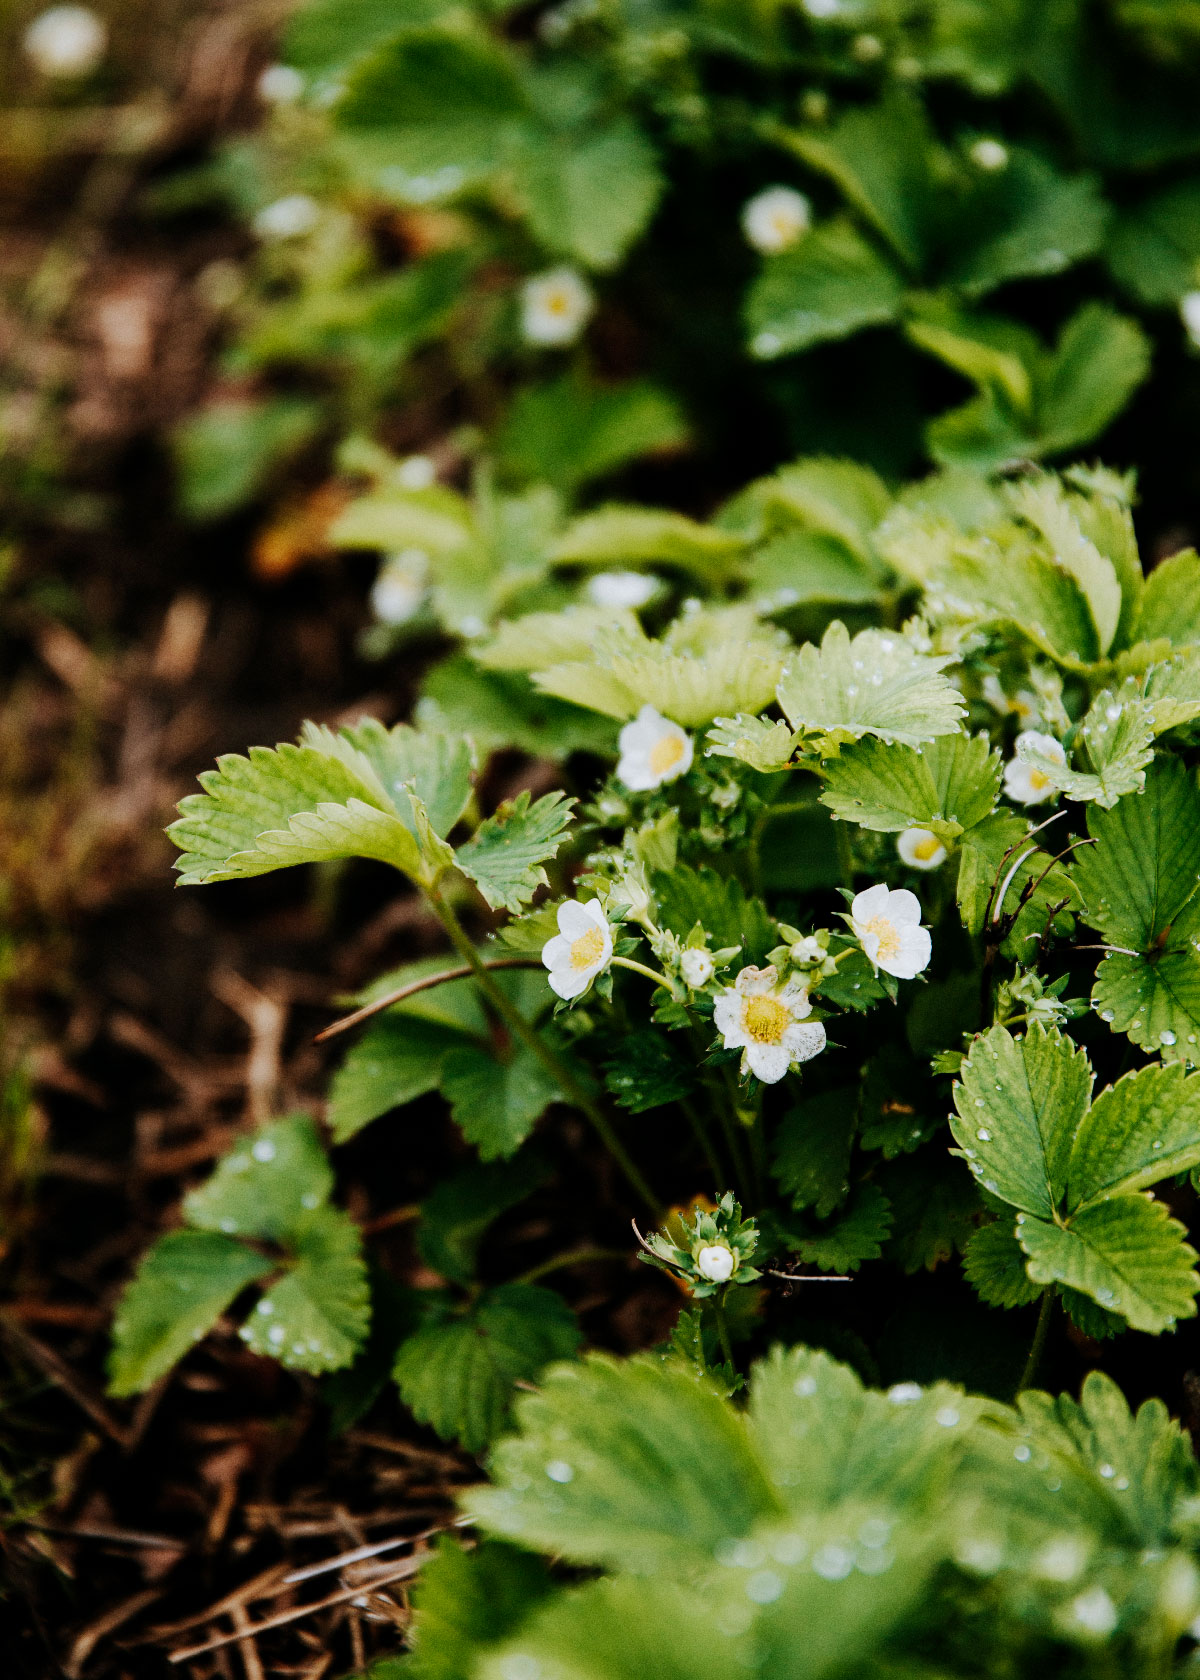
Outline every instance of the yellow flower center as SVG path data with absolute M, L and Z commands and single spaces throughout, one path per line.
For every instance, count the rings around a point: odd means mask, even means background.
M 574 970 L 585 970 L 601 960 L 604 954 L 605 944 L 603 932 L 597 925 L 571 943 L 570 963 Z
M 864 932 L 874 934 L 878 939 L 877 957 L 881 959 L 889 959 L 896 956 L 900 949 L 900 934 L 894 923 L 881 914 L 864 924 Z
M 682 758 L 685 748 L 684 742 L 678 735 L 670 734 L 661 737 L 649 751 L 649 764 L 652 771 L 656 776 L 661 776 L 673 768 Z
M 1047 775 L 1033 767 L 1030 771 L 1029 781 L 1030 787 L 1033 791 L 1040 792 L 1050 785 L 1050 779 Z
M 925 837 L 915 842 L 912 849 L 915 857 L 922 861 L 927 861 L 934 857 L 941 848 L 941 841 L 932 833 L 928 833 Z
M 551 291 L 544 297 L 544 306 L 549 314 L 556 315 L 565 315 L 569 308 L 569 301 L 565 293 L 561 291 Z
M 776 997 L 769 995 L 759 995 L 747 999 L 743 1005 L 742 1018 L 743 1030 L 758 1044 L 779 1044 L 784 1032 L 792 1021 L 792 1015 L 787 1006 Z

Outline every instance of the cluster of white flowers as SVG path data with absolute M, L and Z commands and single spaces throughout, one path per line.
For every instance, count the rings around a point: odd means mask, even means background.
M 563 266 L 533 277 L 526 282 L 521 292 L 521 316 L 523 336 L 528 343 L 541 346 L 561 346 L 573 343 L 579 336 L 595 309 L 595 297 L 588 283 L 576 269 Z
M 804 195 L 787 186 L 779 185 L 764 189 L 746 203 L 742 212 L 742 226 L 748 244 L 765 254 L 777 254 L 793 246 L 811 226 L 811 204 Z
M 774 964 L 763 968 L 744 966 L 732 986 L 719 991 L 714 1002 L 714 1023 L 726 1049 L 742 1049 L 742 1069 L 765 1083 L 778 1083 L 793 1065 L 812 1059 L 826 1047 L 824 1024 L 805 1020 L 813 1011 L 805 981 L 794 976 L 781 986 Z
M 258 212 L 253 221 L 254 232 L 263 240 L 280 241 L 300 237 L 312 231 L 320 219 L 320 206 L 314 198 L 304 192 L 287 195 L 271 203 Z
M 931 958 L 931 934 L 921 923 L 921 905 L 915 895 L 906 889 L 890 889 L 884 884 L 878 884 L 857 894 L 851 903 L 849 923 L 864 952 L 874 967 L 900 979 L 912 979 L 928 966 Z
M 616 773 L 619 780 L 632 791 L 648 791 L 676 779 L 687 772 L 693 763 L 694 749 L 692 739 L 679 725 L 664 717 L 652 706 L 644 705 L 634 720 L 623 727 L 618 737 L 620 755 Z
M 105 53 L 108 39 L 108 29 L 103 19 L 87 7 L 68 4 L 53 7 L 41 13 L 29 26 L 23 38 L 24 51 L 39 73 L 48 77 L 74 79 L 88 75 L 97 68 Z
M 556 918 L 559 932 L 543 946 L 542 960 L 549 973 L 549 985 L 560 998 L 569 1000 L 582 994 L 592 982 L 611 962 L 613 951 L 612 933 L 603 907 L 597 898 L 585 903 L 569 901 L 560 906 Z
M 1016 756 L 1005 765 L 1003 782 L 1005 794 L 1011 799 L 1023 805 L 1034 805 L 1054 797 L 1057 791 L 1050 777 L 1023 756 L 1023 752 L 1032 751 L 1063 766 L 1068 761 L 1065 749 L 1055 737 L 1037 731 L 1027 730 L 1018 735 L 1016 742 Z

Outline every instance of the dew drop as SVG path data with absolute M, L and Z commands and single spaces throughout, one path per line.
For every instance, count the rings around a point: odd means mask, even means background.
M 979 1128 L 976 1132 L 976 1136 L 979 1141 L 988 1142 L 991 1138 L 991 1134 L 987 1129 Z
M 575 1472 L 573 1467 L 567 1462 L 560 1459 L 555 1459 L 546 1464 L 545 1471 L 547 1477 L 556 1483 L 565 1484 L 573 1480 Z
M 1175 1044 L 1177 1039 L 1176 1033 L 1169 1029 L 1164 1029 L 1160 1031 L 1159 1037 L 1160 1043 L 1166 1046 L 1171 1046 Z
M 1032 1455 L 1031 1448 L 1027 1445 L 1022 1444 L 1015 1447 L 1013 1455 L 1015 1460 L 1022 1463 L 1028 1462 Z

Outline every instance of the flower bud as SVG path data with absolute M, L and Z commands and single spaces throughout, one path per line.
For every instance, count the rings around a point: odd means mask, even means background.
M 730 1279 L 735 1268 L 735 1259 L 731 1250 L 724 1243 L 702 1247 L 696 1257 L 696 1267 L 701 1276 L 713 1283 L 725 1283 Z

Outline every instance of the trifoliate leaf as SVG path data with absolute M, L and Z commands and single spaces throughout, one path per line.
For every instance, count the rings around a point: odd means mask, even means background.
M 711 585 L 723 583 L 737 576 L 745 543 L 738 535 L 687 518 L 681 514 L 636 506 L 610 505 L 576 519 L 555 544 L 551 558 L 561 564 L 597 566 L 634 565 L 655 562 L 676 567 Z
M 413 1649 L 403 1660 L 403 1672 L 395 1680 L 463 1680 L 483 1654 L 516 1632 L 552 1589 L 549 1566 L 538 1557 L 498 1541 L 486 1541 L 467 1552 L 457 1540 L 443 1534 L 431 1558 L 423 1562 L 413 1595 Z M 370 1680 L 388 1680 L 372 1671 Z
M 602 385 L 575 372 L 549 383 L 519 388 L 507 418 L 500 429 L 496 444 L 502 465 L 526 481 L 551 483 L 569 492 L 640 457 L 677 449 L 687 441 L 687 427 L 676 403 L 666 391 L 642 379 Z
M 209 1232 L 177 1231 L 166 1234 L 143 1258 L 136 1273 L 124 1291 L 113 1322 L 113 1342 L 109 1358 L 109 1389 L 121 1397 L 148 1389 L 206 1334 L 243 1289 L 274 1269 L 274 1262 L 227 1236 Z
M 792 1245 L 799 1258 L 823 1271 L 837 1273 L 854 1272 L 865 1261 L 879 1258 L 891 1230 L 892 1216 L 888 1199 L 874 1184 L 863 1184 L 856 1190 L 851 1201 L 836 1217 L 831 1225 L 821 1232 L 793 1239 Z
M 325 1206 L 308 1213 L 293 1228 L 288 1239 L 294 1255 L 290 1269 L 260 1300 L 239 1333 L 254 1352 L 272 1356 L 288 1367 L 317 1374 L 349 1365 L 366 1337 L 370 1321 L 370 1297 L 359 1229 L 341 1209 Z
M 574 1314 L 557 1293 L 532 1285 L 506 1284 L 485 1292 L 465 1313 L 430 1323 L 401 1345 L 393 1372 L 403 1399 L 421 1423 L 427 1423 L 445 1439 L 457 1439 L 468 1452 L 479 1453 L 496 1435 L 506 1421 L 516 1380 L 533 1381 L 549 1361 L 572 1358 L 581 1338 Z
M 524 1044 L 517 1042 L 506 1062 L 477 1047 L 462 1047 L 449 1051 L 442 1062 L 441 1088 L 452 1108 L 453 1118 L 468 1141 L 475 1145 L 483 1162 L 511 1156 L 530 1133 L 549 1104 L 561 1097 L 557 1084 L 540 1061 Z
M 252 748 L 247 758 L 229 754 L 218 760 L 218 770 L 201 773 L 204 794 L 190 795 L 180 802 L 181 817 L 167 830 L 183 854 L 177 862 L 181 886 L 257 875 L 295 864 L 359 856 L 391 864 L 416 880 L 430 883 L 451 862 L 451 851 L 433 832 L 421 802 L 403 790 L 392 798 L 362 754 L 354 754 L 354 769 L 341 758 L 314 747 L 283 745 L 276 749 Z
M 241 1139 L 222 1160 L 206 1183 L 186 1197 L 183 1210 L 188 1223 L 199 1229 L 252 1238 L 284 1240 L 308 1212 L 327 1201 L 335 1178 L 312 1119 L 299 1113 L 274 1122 Z
M 1098 1203 L 1081 1210 L 1066 1227 L 1027 1216 L 1017 1224 L 1017 1237 L 1028 1258 L 1029 1277 L 1040 1284 L 1061 1283 L 1077 1290 L 1125 1318 L 1132 1328 L 1156 1335 L 1173 1326 L 1178 1319 L 1195 1316 L 1194 1296 L 1200 1284 L 1193 1266 L 1197 1253 L 1185 1242 L 1185 1228 L 1171 1217 L 1165 1207 L 1143 1195 L 1130 1195 Z
M 748 1443 L 742 1419 L 680 1363 L 641 1358 L 619 1361 L 594 1353 L 577 1366 L 553 1368 L 544 1375 L 538 1395 L 523 1395 L 516 1404 L 519 1433 L 499 1443 L 491 1464 L 493 1485 L 469 1490 L 466 1509 L 486 1527 L 523 1545 L 555 1552 L 574 1563 L 637 1570 L 678 1566 L 681 1560 L 709 1563 L 718 1540 L 747 1533 L 758 1518 L 781 1515 L 781 1505 Z
M 615 1054 L 604 1065 L 605 1084 L 616 1104 L 633 1113 L 642 1113 L 682 1099 L 694 1089 L 695 1080 L 692 1066 L 665 1035 L 652 1030 L 636 1030 L 621 1037 Z
M 301 731 L 301 744 L 338 756 L 343 756 L 352 769 L 361 764 L 358 754 L 370 764 L 385 791 L 403 813 L 405 790 L 411 788 L 423 805 L 435 834 L 444 838 L 463 814 L 472 792 L 474 762 L 471 744 L 465 737 L 416 730 L 402 723 L 388 730 L 375 719 L 368 718 L 334 732 L 327 727 L 306 723 Z
M 971 1236 L 964 1251 L 963 1267 L 965 1275 L 985 1303 L 998 1308 L 1014 1308 L 1029 1304 L 1041 1295 L 1042 1287 L 1030 1281 L 1026 1269 L 1025 1254 L 1016 1239 L 1013 1217 L 1009 1215 L 980 1228 Z
M 793 1206 L 799 1210 L 811 1207 L 818 1219 L 827 1218 L 849 1195 L 849 1166 L 857 1120 L 857 1094 L 852 1088 L 842 1088 L 805 1099 L 786 1115 L 775 1133 L 775 1157 L 771 1170 L 782 1191 L 791 1198 Z
M 1127 1075 L 1097 1097 L 1080 1128 L 1070 1162 L 1068 1207 L 1073 1211 L 1112 1196 L 1141 1190 L 1200 1163 L 1200 1075 L 1185 1076 L 1179 1063 L 1167 1066 L 1151 1066 Z
M 972 1172 L 986 1190 L 1020 1209 L 1051 1219 L 1065 1193 L 1072 1145 L 1088 1106 L 1093 1075 L 1085 1053 L 1056 1031 L 1034 1024 L 1017 1040 L 1004 1027 L 993 1027 L 974 1041 L 954 1089 L 956 1116 L 951 1118 L 951 1128 Z
M 799 648 L 779 681 L 777 697 L 792 727 L 842 740 L 871 735 L 912 746 L 955 731 L 965 710 L 960 696 L 941 672 L 949 658 L 919 655 L 903 637 L 867 629 L 852 639 L 839 621 L 828 628 L 819 649 L 811 643 Z
M 1114 564 L 1084 534 L 1074 514 L 1072 498 L 1055 479 L 1047 477 L 1013 486 L 1010 495 L 1018 514 L 1043 537 L 1056 563 L 1073 577 L 1088 603 L 1096 629 L 1100 655 L 1107 653 L 1112 644 L 1121 615 L 1122 595 Z
M 824 786 L 820 799 L 840 818 L 883 833 L 920 825 L 933 831 L 940 839 L 952 841 L 987 817 L 994 807 L 1001 779 L 1000 753 L 991 751 L 987 737 L 950 734 L 915 749 L 868 738 L 849 744 L 824 766 Z
M 519 911 L 548 880 L 542 865 L 556 855 L 564 841 L 575 800 L 559 793 L 549 793 L 531 805 L 531 793 L 524 789 L 516 798 L 501 805 L 455 853 L 455 864 L 476 883 L 490 907 Z
M 750 348 L 755 357 L 766 360 L 796 352 L 819 342 L 847 337 L 866 327 L 896 320 L 904 298 L 904 283 L 895 266 L 846 219 L 838 218 L 808 233 L 789 250 L 768 260 L 746 297 L 745 316 Z
M 1193 550 L 1189 549 L 1162 560 L 1147 577 L 1136 632 L 1138 640 L 1149 641 L 1164 638 L 1177 647 L 1200 642 L 1200 559 Z
M 706 735 L 705 755 L 737 759 L 764 773 L 772 773 L 784 768 L 790 761 L 797 743 L 797 736 L 782 722 L 740 714 L 733 718 L 717 718 Z
M 450 1281 L 466 1285 L 473 1280 L 478 1247 L 490 1224 L 546 1181 L 547 1171 L 529 1150 L 513 1161 L 474 1165 L 441 1180 L 422 1204 L 418 1238 L 419 1251 L 425 1263 Z
M 1081 748 L 1083 769 L 1073 769 L 1023 744 L 1018 750 L 1020 757 L 1031 763 L 1069 797 L 1080 801 L 1091 800 L 1108 809 L 1122 796 L 1142 790 L 1145 767 L 1153 757 L 1153 739 L 1157 732 L 1154 706 L 1142 698 L 1141 685 L 1131 677 L 1117 690 L 1105 690 L 1095 701 L 1082 722 L 1077 738 L 1077 750 Z
M 348 1053 L 333 1077 L 329 1099 L 328 1120 L 336 1143 L 345 1142 L 370 1122 L 438 1087 L 444 1056 L 464 1043 L 463 1034 L 452 1027 L 389 1013 L 374 1021 Z
M 975 1228 L 981 1205 L 974 1184 L 945 1156 L 931 1156 L 927 1153 L 898 1159 L 880 1171 L 880 1181 L 890 1203 L 892 1228 L 886 1251 L 909 1275 L 921 1270 L 931 1271 L 964 1249 Z

